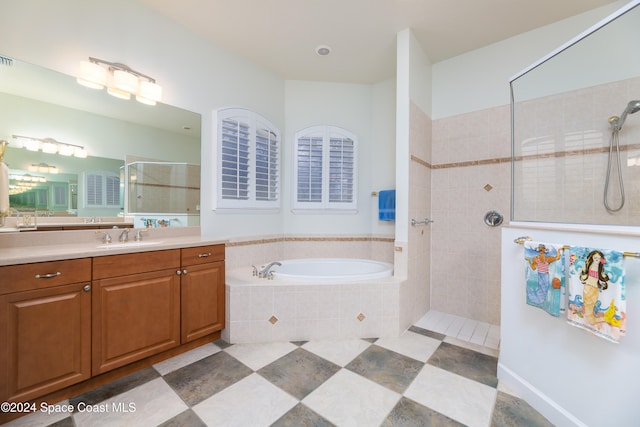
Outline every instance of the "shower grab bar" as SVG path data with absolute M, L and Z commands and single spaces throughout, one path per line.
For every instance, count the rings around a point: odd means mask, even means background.
M 514 243 L 521 245 L 524 245 L 525 241 L 530 241 L 532 240 L 530 236 L 521 236 L 515 239 L 514 238 Z M 624 253 L 623 251 L 623 256 L 628 257 L 633 257 L 640 258 L 640 252 L 631 252 L 625 251 Z M 571 247 L 567 245 L 563 245 L 562 249 L 567 249 Z
M 431 220 L 427 218 L 423 219 L 425 220 L 421 220 L 411 219 L 411 225 L 414 226 L 423 225 L 427 225 L 434 222 L 434 220 Z

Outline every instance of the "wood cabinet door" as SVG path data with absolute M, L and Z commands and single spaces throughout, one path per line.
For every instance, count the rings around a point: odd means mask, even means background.
M 91 290 L 89 283 L 53 287 L 45 289 L 13 293 L 0 297 L 0 398 L 0 402 L 9 400 L 19 402 L 38 397 L 89 378 L 91 374 Z
M 171 269 L 96 280 L 93 281 L 92 317 L 92 373 L 96 375 L 180 345 L 180 277 L 175 269 Z
M 205 264 L 194 265 L 183 267 L 181 283 L 182 329 L 181 336 L 182 344 L 223 329 L 225 325 L 225 261 L 218 261 Z

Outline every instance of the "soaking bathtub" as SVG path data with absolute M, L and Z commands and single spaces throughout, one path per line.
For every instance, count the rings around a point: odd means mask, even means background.
M 393 276 L 393 265 L 385 262 L 363 259 L 333 258 L 311 258 L 309 259 L 294 259 L 281 261 L 282 266 L 274 265 L 272 268 L 274 278 L 290 281 L 296 281 L 314 283 L 349 282 L 382 278 Z
M 227 271 L 226 278 L 227 320 L 223 338 L 232 343 L 242 343 L 331 339 L 371 338 L 397 336 L 399 332 L 399 280 L 393 277 L 393 264 L 364 259 L 309 258 L 279 261 L 283 266 L 273 265 L 273 280 L 253 276 L 251 266 Z

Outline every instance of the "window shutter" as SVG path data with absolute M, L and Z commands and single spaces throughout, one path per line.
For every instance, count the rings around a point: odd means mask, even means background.
M 113 207 L 111 206 L 119 207 L 120 203 L 120 180 L 119 176 L 113 175 L 107 175 L 105 185 L 106 183 L 105 194 L 105 204 L 108 206 Z
M 58 185 L 53 187 L 53 203 L 55 207 L 67 206 L 68 203 L 67 198 L 67 192 L 68 190 L 66 186 Z
M 322 187 L 323 147 L 323 137 L 303 137 L 298 139 L 297 144 L 297 202 L 307 202 L 318 203 L 322 202 Z
M 331 137 L 329 145 L 329 156 L 330 160 L 329 175 L 329 203 L 353 203 L 354 171 L 354 141 L 349 138 L 343 138 Z
M 120 207 L 120 176 L 110 171 L 104 171 L 102 172 L 93 172 L 85 174 L 85 206 L 90 207 Z
M 221 198 L 235 200 L 247 200 L 249 197 L 249 128 L 248 124 L 237 120 L 229 119 L 222 120 L 222 168 L 221 172 L 222 190 Z
M 297 132 L 295 138 L 294 168 L 296 187 L 296 192 L 293 202 L 294 209 L 310 209 L 350 211 L 356 211 L 357 207 L 356 187 L 357 181 L 356 152 L 357 144 L 355 136 L 343 129 L 330 126 L 314 126 Z
M 103 194 L 103 175 L 96 173 L 88 173 L 86 176 L 86 206 L 99 206 L 102 204 Z
M 280 142 L 279 131 L 269 122 L 257 114 L 245 109 L 230 108 L 217 111 L 218 163 L 218 183 L 217 208 L 250 209 L 265 208 L 270 209 L 279 208 L 280 182 Z
M 276 201 L 278 197 L 279 171 L 278 170 L 278 140 L 276 134 L 268 129 L 257 129 L 256 136 L 256 157 L 255 161 L 256 179 L 256 200 L 261 201 Z

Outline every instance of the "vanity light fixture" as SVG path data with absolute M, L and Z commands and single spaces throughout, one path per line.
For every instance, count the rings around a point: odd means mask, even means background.
M 79 84 L 96 89 L 101 89 L 107 86 L 107 92 L 111 95 L 123 99 L 130 99 L 131 95 L 135 95 L 137 100 L 142 103 L 149 105 L 154 105 L 161 100 L 162 88 L 156 83 L 155 79 L 136 71 L 125 65 L 120 63 L 114 63 L 99 59 L 90 57 L 88 61 L 81 61 L 77 81 Z
M 40 163 L 38 164 L 31 164 L 28 168 L 29 171 L 32 172 L 46 173 L 53 174 L 58 174 L 59 172 L 58 168 L 56 166 L 47 164 L 48 163 Z
M 46 153 L 55 154 L 55 153 L 66 156 L 74 156 L 80 158 L 86 158 L 88 154 L 86 149 L 81 146 L 61 142 L 51 138 L 37 138 L 19 135 L 12 135 L 12 138 L 16 140 L 16 148 L 24 148 L 30 151 L 41 151 Z
M 47 182 L 47 181 L 46 177 L 27 174 L 13 174 L 9 176 L 9 178 L 10 179 L 17 181 L 35 183 L 30 185 L 34 186 L 32 185 L 37 185 L 37 183 L 43 183 Z

